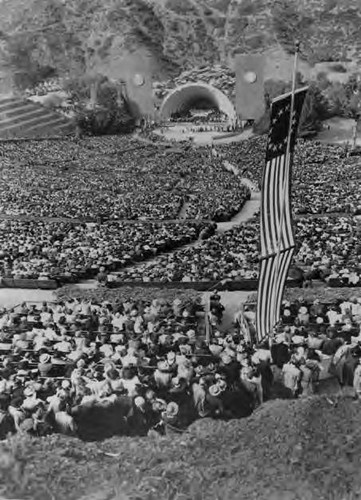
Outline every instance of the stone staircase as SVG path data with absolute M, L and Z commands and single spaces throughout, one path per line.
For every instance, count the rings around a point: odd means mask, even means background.
M 33 138 L 52 136 L 68 135 L 74 132 L 75 127 L 72 121 L 59 113 L 55 112 L 29 100 L 14 96 L 0 97 L 0 139 Z

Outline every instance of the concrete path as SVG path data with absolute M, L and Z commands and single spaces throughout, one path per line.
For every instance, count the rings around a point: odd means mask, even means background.
M 14 289 L 0 289 L 0 307 L 10 308 L 20 304 L 23 302 L 42 302 L 44 301 L 51 302 L 57 299 L 53 291 L 49 290 L 42 290 L 20 289 L 12 288 Z
M 221 303 L 224 305 L 225 309 L 221 325 L 219 326 L 219 330 L 223 332 L 230 331 L 232 330 L 234 317 L 235 315 L 240 309 L 241 304 L 247 301 L 247 299 L 251 292 L 247 291 L 223 291 L 225 292 L 218 292 L 221 297 Z M 211 292 L 204 292 L 202 298 L 203 304 L 209 303 Z
M 51 290 L 29 289 L 19 289 L 16 288 L 12 289 L 0 289 L 0 307 L 10 308 L 20 304 L 23 302 L 44 302 L 42 301 L 52 302 L 56 300 L 56 294 Z M 91 289 L 96 289 L 98 286 L 98 282 L 95 280 L 87 280 L 80 283 L 71 285 L 75 288 L 84 289 L 82 290 Z

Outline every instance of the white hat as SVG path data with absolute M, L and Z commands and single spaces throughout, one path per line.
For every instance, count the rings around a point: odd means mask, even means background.
M 179 407 L 177 403 L 173 402 L 169 402 L 166 409 L 166 413 L 167 417 L 172 418 L 178 415 L 179 411 Z
M 134 402 L 135 406 L 141 409 L 144 409 L 145 403 L 146 403 L 144 398 L 140 396 L 137 396 L 134 400 Z
M 286 342 L 286 337 L 285 333 L 280 333 L 275 336 L 275 341 L 278 345 L 279 344 Z
M 222 391 L 220 386 L 217 384 L 215 384 L 209 387 L 209 393 L 210 395 L 215 397 L 220 395 Z
M 39 362 L 42 364 L 48 363 L 51 359 L 51 358 L 50 354 L 46 353 L 42 353 L 44 354 L 41 354 L 39 358 Z
M 24 394 L 26 397 L 30 397 L 34 395 L 35 393 L 35 391 L 33 387 L 29 386 L 24 389 Z
M 168 371 L 169 369 L 169 365 L 168 361 L 164 360 L 160 360 L 157 365 L 157 369 L 160 371 Z
M 169 363 L 173 362 L 176 358 L 176 356 L 175 352 L 171 351 L 167 353 L 167 359 Z
M 303 336 L 295 335 L 292 338 L 292 343 L 295 345 L 301 345 L 305 342 L 305 338 Z

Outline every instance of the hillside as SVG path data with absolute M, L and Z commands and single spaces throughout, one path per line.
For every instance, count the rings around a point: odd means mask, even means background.
M 302 40 L 302 57 L 310 63 L 333 60 L 358 60 L 361 53 L 361 16 L 358 0 L 259 0 L 156 0 L 3 0 L 1 5 L 0 34 L 0 51 L 3 67 L 15 71 L 19 74 L 34 71 L 50 72 L 55 70 L 58 74 L 104 72 L 116 77 L 121 68 L 122 56 L 136 52 L 149 57 L 156 80 L 198 66 L 220 63 L 230 66 L 236 53 L 281 49 L 286 53 L 292 51 L 295 38 Z
M 361 436 L 359 426 L 360 403 L 344 397 L 321 396 L 292 401 L 275 400 L 265 404 L 247 419 L 227 422 L 204 420 L 194 423 L 185 434 L 166 437 L 130 438 L 112 438 L 100 443 L 83 443 L 77 440 L 55 435 L 47 438 L 38 439 L 16 436 L 8 442 L 0 444 L 0 472 L 2 497 L 38 500 L 139 500 L 215 500 L 219 499 L 236 500 L 335 500 L 360 498 L 361 480 L 359 469 L 359 458 L 361 450 Z

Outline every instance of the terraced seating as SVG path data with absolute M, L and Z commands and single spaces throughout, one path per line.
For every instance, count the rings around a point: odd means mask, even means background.
M 74 131 L 74 124 L 64 116 L 29 100 L 22 99 L 16 96 L 0 98 L 0 139 L 23 138 L 29 138 L 51 136 L 68 135 Z

